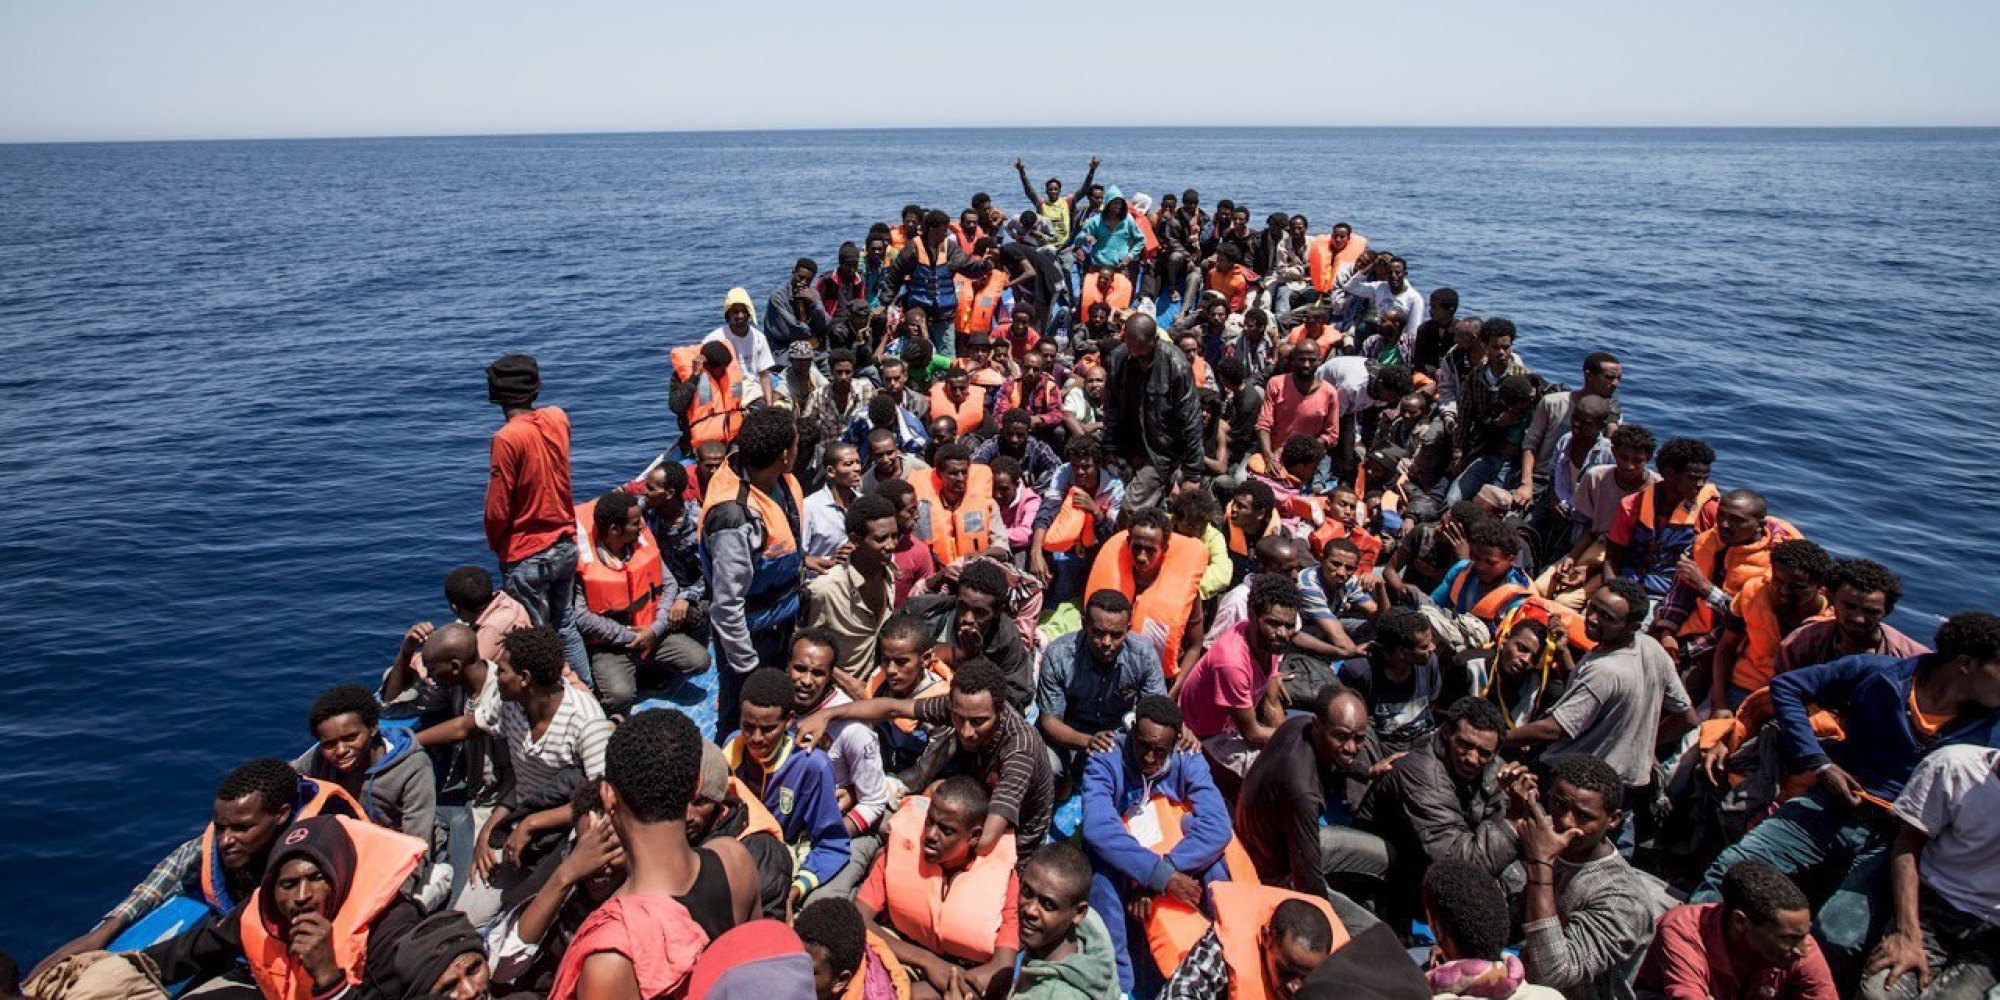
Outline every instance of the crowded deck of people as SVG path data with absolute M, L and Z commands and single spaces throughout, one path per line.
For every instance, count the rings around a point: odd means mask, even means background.
M 1011 164 L 1020 197 L 978 193 L 961 209 L 911 205 L 820 259 L 804 256 L 761 302 L 745 288 L 717 289 L 714 330 L 660 350 L 672 410 L 630 482 L 573 483 L 569 416 L 543 401 L 543 359 L 510 353 L 485 369 L 494 430 L 483 524 L 494 565 L 441 567 L 442 604 L 412 612 L 387 666 L 298 706 L 299 744 L 219 774 L 213 801 L 186 803 L 189 836 L 104 916 L 20 979 L 41 1000 L 229 994 L 278 1000 L 809 998 L 1636 998 L 1980 997 L 2000 981 L 2000 661 L 2000 617 L 1963 610 L 1920 638 L 1889 625 L 1903 584 L 1869 554 L 1830 552 L 1747 483 L 1712 482 L 1716 452 L 1671 412 L 1627 412 L 1616 342 L 1539 372 L 1516 349 L 1537 335 L 1534 317 L 1483 314 L 1477 290 L 1422 289 L 1421 250 L 1369 239 L 1364 223 L 1266 211 L 1199 193 L 1125 194 L 1093 158 L 1075 188 Z

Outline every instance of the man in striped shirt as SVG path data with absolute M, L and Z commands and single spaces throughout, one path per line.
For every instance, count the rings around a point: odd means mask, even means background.
M 479 927 L 498 912 L 501 891 L 519 881 L 533 864 L 522 856 L 538 837 L 564 829 L 574 822 L 567 801 L 578 784 L 602 777 L 605 750 L 612 728 L 595 697 L 582 688 L 565 682 L 563 642 L 553 627 L 539 626 L 507 633 L 492 669 L 500 699 L 476 701 L 468 714 L 419 733 L 418 741 L 427 747 L 462 740 L 479 731 L 504 744 L 513 770 L 512 786 L 490 810 L 475 806 L 472 814 L 479 833 L 472 844 L 471 878 L 456 904 Z M 496 852 L 498 832 L 508 833 Z

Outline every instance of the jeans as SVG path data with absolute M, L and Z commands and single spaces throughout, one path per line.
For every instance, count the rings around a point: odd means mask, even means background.
M 928 334 L 935 356 L 948 360 L 956 359 L 956 341 L 955 316 L 947 311 L 934 316 L 926 314 Z
M 620 648 L 608 647 L 591 651 L 592 685 L 607 715 L 621 715 L 632 707 L 642 686 L 649 688 L 660 686 L 669 677 L 699 673 L 707 669 L 710 662 L 707 647 L 684 632 L 665 635 L 648 658 L 642 661 Z
M 592 680 L 588 653 L 574 620 L 573 600 L 576 577 L 577 550 L 573 539 L 565 537 L 536 553 L 513 563 L 502 565 L 503 590 L 522 604 L 536 624 L 553 626 L 562 637 L 566 662 L 586 684 Z
M 1090 566 L 1090 560 L 1070 553 L 1048 553 L 1047 558 L 1053 578 L 1048 589 L 1045 606 L 1049 606 L 1066 601 L 1081 601 Z
M 1519 480 L 1518 457 L 1494 453 L 1475 456 L 1448 488 L 1444 501 L 1446 506 L 1471 498 L 1485 485 L 1496 484 L 1506 487 Z
M 1869 813 L 1871 806 L 1850 807 L 1834 802 L 1821 787 L 1783 803 L 1774 814 L 1716 857 L 1690 903 L 1719 902 L 1721 877 L 1736 863 L 1748 859 L 1764 860 L 1789 875 L 1826 865 L 1842 872 L 1838 887 L 1818 910 L 1814 929 L 1830 960 L 1855 969 L 1886 915 L 1887 861 L 1896 821 L 1888 816 Z
M 1906 976 L 1893 985 L 1885 982 L 1886 972 L 1868 976 L 1862 981 L 1859 993 L 1862 1000 L 1979 1000 L 1996 984 L 1996 966 L 2000 964 L 2000 930 L 1979 917 L 1958 910 L 1928 887 L 1920 887 L 1919 912 L 1923 948 L 1931 975 L 1929 986 L 1919 992 L 1915 976 Z
M 1320 297 L 1309 283 L 1285 283 L 1277 286 L 1272 295 L 1271 314 L 1275 316 L 1291 312 L 1294 308 L 1314 302 Z

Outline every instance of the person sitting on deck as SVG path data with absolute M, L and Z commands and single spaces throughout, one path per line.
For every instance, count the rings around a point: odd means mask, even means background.
M 983 843 L 993 844 L 1009 833 L 1019 855 L 1031 853 L 1047 837 L 1053 817 L 1053 775 L 1046 746 L 1033 725 L 1005 699 L 1009 683 L 990 660 L 977 658 L 958 664 L 947 694 L 909 699 L 879 697 L 823 709 L 798 723 L 799 741 L 816 746 L 829 724 L 847 719 L 872 724 L 901 719 L 944 728 L 932 736 L 915 764 L 895 777 L 904 789 L 919 792 L 945 776 L 968 773 L 993 790 L 990 810 L 985 810 Z
M 1630 865 L 1612 844 L 1612 832 L 1624 818 L 1625 783 L 1610 764 L 1584 753 L 1568 753 L 1547 760 L 1549 772 L 1538 803 L 1516 825 L 1521 862 L 1527 875 L 1522 907 L 1525 942 L 1520 955 L 1529 981 L 1563 991 L 1567 997 L 1597 1000 L 1632 1000 L 1632 979 L 1650 943 L 1666 902 L 1656 882 Z
M 1773 663 L 1773 674 L 1782 674 L 1853 655 L 1869 654 L 1908 659 L 1930 651 L 1927 647 L 1887 623 L 1887 616 L 1894 611 L 1903 593 L 1900 579 L 1882 564 L 1866 559 L 1854 558 L 1834 561 L 1827 578 L 1828 613 L 1804 624 L 1782 638 Z
M 107 948 L 118 935 L 177 895 L 201 901 L 212 913 L 231 915 L 254 892 L 266 870 L 271 849 L 280 834 L 297 821 L 320 815 L 362 815 L 359 804 L 337 784 L 303 779 L 285 761 L 257 757 L 231 770 L 217 787 L 208 828 L 164 857 L 138 885 L 90 931 L 62 945 L 43 960 L 29 978 L 69 956 Z
M 1133 990 L 1132 925 L 1141 928 L 1138 937 L 1152 940 L 1151 927 L 1196 918 L 1203 908 L 1207 883 L 1230 877 L 1222 858 L 1233 837 L 1230 811 L 1199 754 L 1183 749 L 1181 712 L 1170 698 L 1150 696 L 1140 698 L 1131 731 L 1117 735 L 1108 748 L 1092 754 L 1084 767 L 1081 839 L 1095 871 L 1089 890 L 1093 909 L 1105 920 L 1117 958 L 1120 988 L 1129 994 Z
M 380 705 L 366 688 L 351 684 L 333 687 L 315 698 L 307 714 L 308 729 L 317 745 L 292 763 L 304 778 L 336 784 L 362 805 L 367 820 L 421 840 L 437 854 L 443 839 L 437 825 L 437 779 L 431 762 L 407 729 L 380 727 Z M 447 864 L 440 873 L 425 872 L 421 899 L 431 905 L 441 902 L 449 886 L 450 870 Z
M 1282 689 L 1276 669 L 1278 658 L 1288 647 L 1297 627 L 1298 610 L 1303 602 L 1296 583 L 1286 576 L 1266 575 L 1251 577 L 1248 601 L 1249 617 L 1208 646 L 1192 668 L 1175 681 L 1173 692 L 1193 736 L 1202 741 L 1209 762 L 1221 772 L 1241 776 L 1283 720 Z
M 870 930 L 855 903 L 846 897 L 823 897 L 812 902 L 799 912 L 792 924 L 814 965 L 814 1000 L 880 1000 L 885 997 L 906 1000 L 909 994 L 909 976 L 891 949 L 886 938 Z
M 1018 877 L 1018 929 L 1020 949 L 1010 985 L 1010 1000 L 1098 1000 L 1118 995 L 1117 954 L 1101 914 L 1089 901 L 1093 869 L 1082 851 L 1066 841 L 1042 847 L 1022 868 Z
M 641 504 L 631 494 L 615 490 L 578 507 L 579 561 L 574 616 L 590 655 L 592 683 L 608 715 L 622 715 L 630 709 L 641 689 L 657 688 L 686 668 L 706 669 L 707 650 L 687 634 L 671 632 L 674 620 L 667 610 L 680 597 L 666 569 L 663 549 L 646 525 Z
M 898 960 L 912 975 L 912 997 L 955 997 L 968 987 L 981 996 L 1013 962 L 1019 949 L 1018 888 L 1014 839 L 1003 834 L 994 838 L 986 788 L 972 777 L 960 775 L 945 779 L 927 797 L 908 798 L 891 818 L 887 844 L 855 898 L 871 930 L 879 924 L 897 935 L 886 939 Z
M 427 843 L 355 818 L 322 815 L 298 821 L 278 839 L 260 885 L 240 909 L 225 918 L 201 921 L 183 933 L 146 948 L 140 953 L 165 983 L 220 976 L 245 960 L 265 1000 L 399 1000 L 380 992 L 381 973 L 390 965 L 397 945 L 423 920 L 423 908 L 401 891 L 428 851 Z
M 1118 592 L 1106 590 L 1091 595 L 1084 612 L 1084 627 L 1051 640 L 1041 656 L 1036 702 L 1039 728 L 1050 749 L 1052 764 L 1058 776 L 1058 799 L 1066 797 L 1086 758 L 1114 747 L 1136 702 L 1150 695 L 1165 696 L 1167 689 L 1160 663 L 1159 643 L 1150 636 L 1130 634 L 1131 602 Z
M 745 680 L 741 696 L 741 730 L 722 745 L 735 777 L 760 798 L 780 824 L 784 840 L 803 854 L 790 890 L 792 905 L 838 873 L 850 857 L 849 836 L 839 799 L 839 783 L 830 757 L 814 747 L 796 745 L 789 731 L 796 716 L 795 689 L 792 677 L 784 670 L 762 667 Z M 793 640 L 792 653 L 796 659 L 804 642 L 831 660 L 832 648 L 820 649 L 814 640 Z
M 1762 861 L 1743 861 L 1724 876 L 1721 902 L 1676 906 L 1662 918 L 1636 982 L 1643 996 L 1657 995 L 1668 1000 L 1701 1000 L 1752 995 L 1773 1000 L 1834 1000 L 1839 995 L 1826 961 L 1810 933 L 1812 912 L 1808 898 L 1790 878 Z
M 1161 508 L 1127 511 L 1126 530 L 1110 537 L 1096 556 L 1085 586 L 1086 595 L 1109 589 L 1120 593 L 1133 603 L 1132 631 L 1154 637 L 1163 647 L 1162 665 L 1168 677 L 1179 675 L 1183 650 L 1192 654 L 1194 643 L 1183 644 L 1184 636 L 1202 636 L 1202 614 L 1198 600 L 1200 584 L 1209 564 L 1209 553 L 1203 541 L 1172 532 L 1169 514 Z
M 1220 997 L 1290 1000 L 1298 995 L 1303 983 L 1348 936 L 1324 902 L 1300 894 L 1251 883 L 1224 882 L 1215 887 L 1216 924 L 1200 938 L 1163 988 L 1162 1000 L 1213 1000 Z
M 1672 584 L 1680 558 L 1690 550 L 1697 534 L 1714 526 L 1719 494 L 1708 478 L 1716 454 L 1704 441 L 1679 437 L 1662 445 L 1654 461 L 1661 478 L 1621 501 L 1619 511 L 1605 537 L 1606 565 L 1614 575 L 1640 582 L 1653 602 L 1664 597 Z

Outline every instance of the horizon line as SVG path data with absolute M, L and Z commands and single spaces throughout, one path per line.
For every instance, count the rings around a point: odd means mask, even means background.
M 275 135 L 200 135 L 165 137 L 0 139 L 0 146 L 175 144 L 245 142 L 328 142 L 345 141 L 573 138 L 669 135 L 758 135 L 897 132 L 921 133 L 1071 131 L 1127 132 L 1132 131 L 1286 131 L 1309 132 L 1360 131 L 1661 131 L 1741 132 L 1746 131 L 1805 131 L 1840 132 L 1926 131 L 1933 132 L 2000 130 L 2000 124 L 1489 124 L 1421 125 L 1381 124 L 1322 125 L 1187 124 L 1183 125 L 998 125 L 952 126 L 899 125 L 879 126 L 764 126 L 733 128 L 574 130 L 502 132 L 405 132 Z

